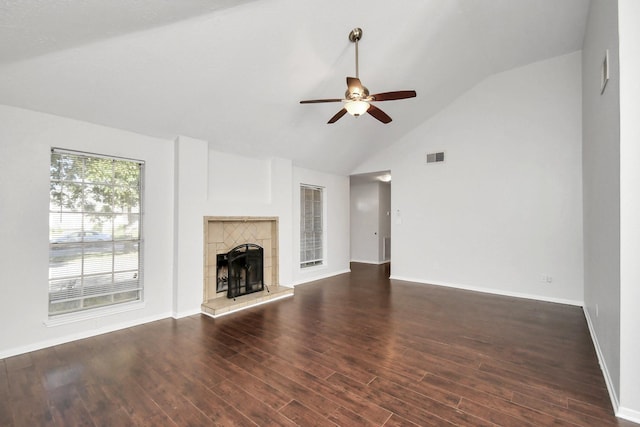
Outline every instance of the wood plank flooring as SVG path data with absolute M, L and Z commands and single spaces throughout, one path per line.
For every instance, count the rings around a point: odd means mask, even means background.
M 0 426 L 369 426 L 631 426 L 635 424 L 615 418 L 581 308 L 387 280 L 384 267 L 353 264 L 351 273 L 297 287 L 294 297 L 215 319 L 199 315 L 177 320 L 169 319 L 10 358 L 0 360 Z

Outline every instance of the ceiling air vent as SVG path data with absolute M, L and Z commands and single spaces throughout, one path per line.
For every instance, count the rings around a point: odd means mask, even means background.
M 434 153 L 428 153 L 426 156 L 426 163 L 444 162 L 444 152 L 438 152 Z

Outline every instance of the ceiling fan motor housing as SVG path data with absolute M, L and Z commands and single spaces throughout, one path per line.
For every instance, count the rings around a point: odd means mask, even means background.
M 359 88 L 347 89 L 345 92 L 345 98 L 351 100 L 356 100 L 365 99 L 369 97 L 369 90 L 364 85 Z

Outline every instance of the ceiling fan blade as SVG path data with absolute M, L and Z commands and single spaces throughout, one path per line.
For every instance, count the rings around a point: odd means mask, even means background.
M 321 103 L 337 102 L 341 102 L 343 100 L 341 99 L 317 99 L 315 100 L 304 100 L 299 102 L 302 104 Z
M 334 123 L 342 117 L 347 113 L 347 109 L 343 108 L 330 119 L 327 123 L 327 124 L 331 124 Z
M 416 97 L 416 91 L 412 90 L 405 90 L 403 91 L 396 91 L 380 93 L 371 95 L 372 101 L 383 101 L 404 99 L 409 98 Z
M 383 123 L 387 124 L 388 123 L 392 121 L 391 117 L 389 116 L 384 112 L 372 104 L 370 104 L 370 108 L 366 111 L 375 118 Z

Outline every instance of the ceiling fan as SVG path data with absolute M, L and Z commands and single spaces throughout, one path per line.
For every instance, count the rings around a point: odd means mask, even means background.
M 342 117 L 348 112 L 354 116 L 358 117 L 366 112 L 381 122 L 386 124 L 392 121 L 391 117 L 371 103 L 373 102 L 404 99 L 409 98 L 416 97 L 416 91 L 409 90 L 386 92 L 370 95 L 369 91 L 361 82 L 359 78 L 358 57 L 358 42 L 362 37 L 363 31 L 359 28 L 354 28 L 349 35 L 349 40 L 355 43 L 356 77 L 346 77 L 347 87 L 344 99 L 337 98 L 329 99 L 304 100 L 299 102 L 303 104 L 337 102 L 345 102 L 344 107 L 329 120 L 328 124 L 334 123 Z

